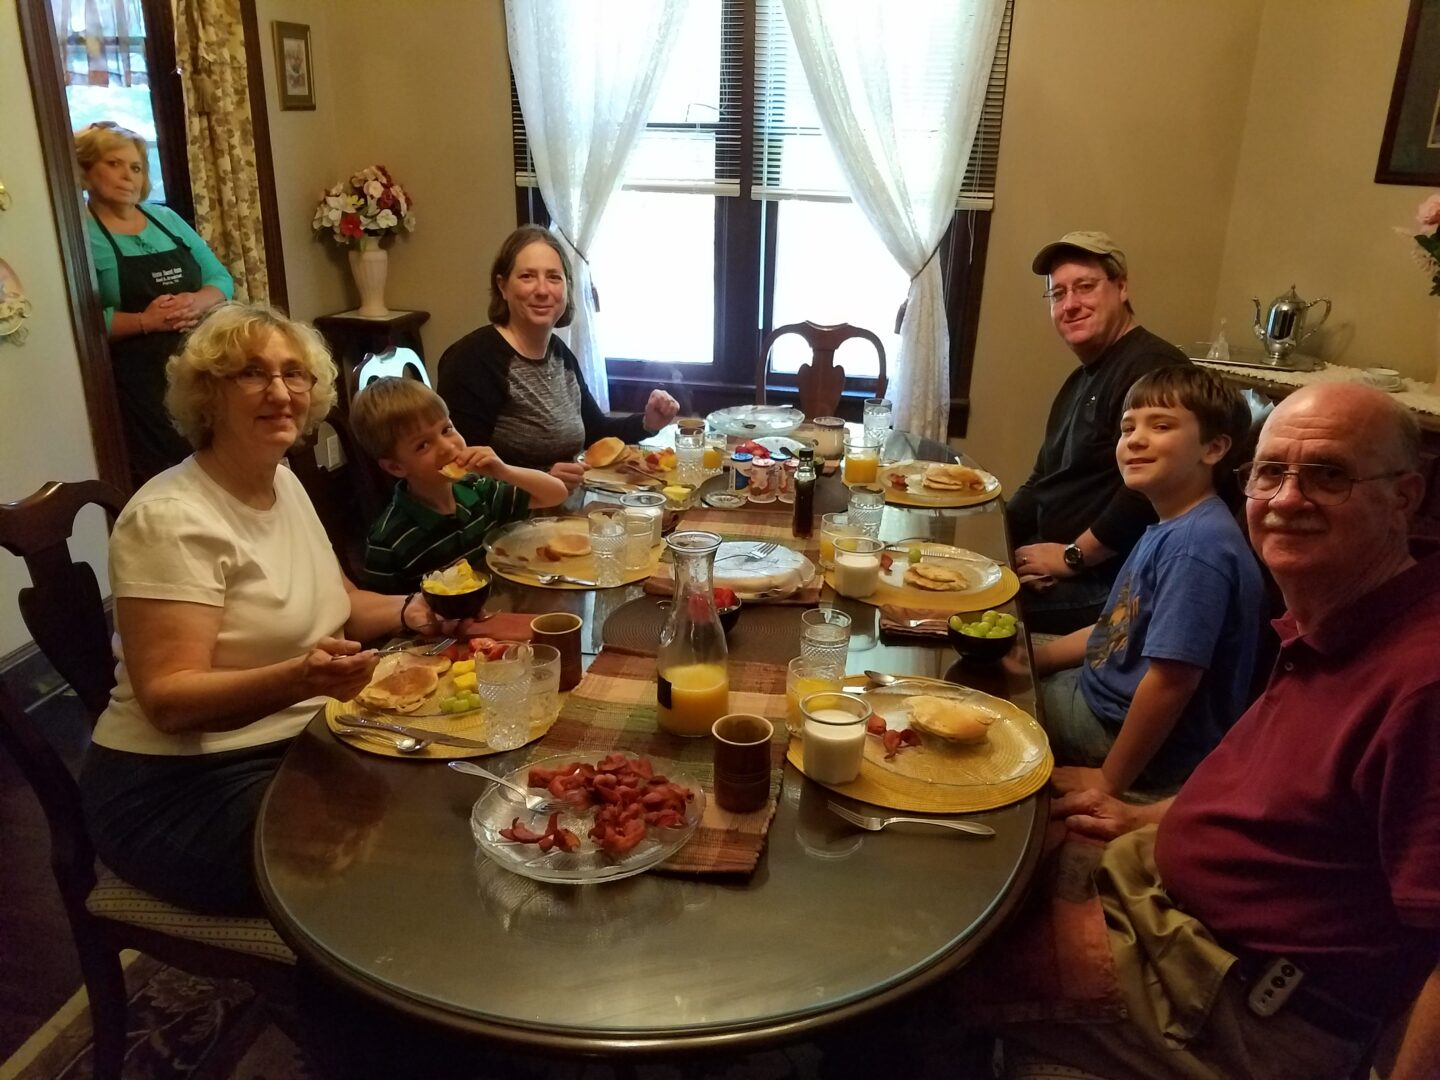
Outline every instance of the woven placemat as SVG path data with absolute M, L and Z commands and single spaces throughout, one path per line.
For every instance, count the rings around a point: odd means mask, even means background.
M 736 627 L 726 636 L 730 659 L 782 665 L 800 652 L 800 610 L 793 606 L 753 604 L 742 606 Z M 657 653 L 659 637 L 669 613 L 670 600 L 646 594 L 617 608 L 607 619 L 602 629 L 602 645 L 653 656 Z

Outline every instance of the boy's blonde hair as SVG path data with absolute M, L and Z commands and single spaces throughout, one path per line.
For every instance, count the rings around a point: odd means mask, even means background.
M 432 389 L 417 379 L 394 377 L 382 377 L 371 382 L 357 394 L 351 403 L 349 415 L 352 434 L 364 452 L 378 463 L 382 459 L 393 460 L 395 448 L 399 441 L 423 424 L 432 423 L 449 418 L 447 405 Z

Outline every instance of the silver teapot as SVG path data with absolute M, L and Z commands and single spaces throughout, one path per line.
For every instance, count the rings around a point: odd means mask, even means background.
M 1324 297 L 1308 302 L 1299 297 L 1293 284 L 1289 291 L 1272 302 L 1262 320 L 1261 306 L 1258 297 L 1251 297 L 1255 307 L 1254 334 L 1262 343 L 1268 356 L 1277 362 L 1282 361 L 1329 318 L 1332 302 Z M 1318 304 L 1324 304 L 1324 312 L 1318 321 L 1307 329 L 1305 325 L 1309 309 Z

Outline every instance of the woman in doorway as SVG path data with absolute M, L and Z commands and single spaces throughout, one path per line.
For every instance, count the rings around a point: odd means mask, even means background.
M 578 451 L 603 436 L 617 436 L 632 444 L 667 425 L 678 413 L 678 402 L 665 390 L 652 389 L 643 414 L 609 418 L 600 410 L 581 375 L 576 357 L 552 331 L 569 324 L 573 315 L 572 274 L 556 238 L 547 229 L 528 224 L 512 232 L 497 255 L 490 276 L 489 324 L 475 331 L 448 348 L 440 360 L 437 390 L 448 406 L 453 424 L 469 445 L 489 445 L 509 463 L 550 471 L 573 491 L 582 481 L 584 468 L 574 460 Z
M 232 277 L 196 232 L 172 210 L 159 204 L 142 205 L 151 190 L 146 142 L 139 134 L 109 122 L 98 122 L 75 133 L 76 151 L 88 200 L 90 249 L 96 269 L 132 476 L 135 487 L 189 455 L 191 448 L 174 427 L 164 407 L 166 362 L 206 311 L 234 295 Z

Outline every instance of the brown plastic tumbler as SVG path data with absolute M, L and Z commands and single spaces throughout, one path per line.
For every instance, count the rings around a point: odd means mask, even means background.
M 556 648 L 560 655 L 560 674 L 559 691 L 572 690 L 582 678 L 581 653 L 581 617 L 572 613 L 558 612 L 538 616 L 530 622 L 532 641 L 536 644 L 547 644 Z
M 720 717 L 712 726 L 712 743 L 714 754 L 714 794 L 716 802 L 722 809 L 738 813 L 751 812 L 765 805 L 770 790 L 770 745 L 774 730 L 769 720 L 753 714 L 735 713 Z

